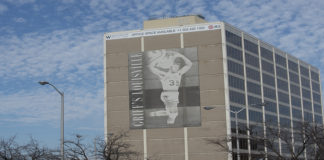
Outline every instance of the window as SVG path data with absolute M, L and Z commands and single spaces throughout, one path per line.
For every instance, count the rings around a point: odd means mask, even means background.
M 281 67 L 276 66 L 276 72 L 277 76 L 282 78 L 287 79 L 287 71 L 286 70 L 281 68 Z
M 267 114 L 265 114 L 265 119 L 266 123 L 273 125 L 277 125 L 278 123 L 277 117 L 273 115 Z
M 279 113 L 282 115 L 290 116 L 290 110 L 289 106 L 287 106 L 279 104 Z
M 323 123 L 322 118 L 322 116 L 316 115 L 315 116 L 315 123 L 322 124 Z
M 273 64 L 265 61 L 263 59 L 262 61 L 262 70 L 265 71 L 269 72 L 270 73 L 274 74 L 274 71 Z
M 275 86 L 275 81 L 274 77 L 264 73 L 262 74 L 263 78 L 263 83 L 271 86 Z
M 304 112 L 304 120 L 308 122 L 312 122 L 313 120 L 312 113 L 306 112 Z
M 233 47 L 232 47 L 228 45 L 227 46 L 227 56 L 240 61 L 243 62 L 243 60 L 242 51 Z
M 322 109 L 321 105 L 316 104 L 312 105 L 314 106 L 314 113 L 320 113 L 321 115 L 322 112 L 321 107 Z
M 277 104 L 276 103 L 265 100 L 264 102 L 267 104 L 264 106 L 264 110 L 275 113 L 277 113 Z
M 278 99 L 281 103 L 282 102 L 289 104 L 289 98 L 288 94 L 280 92 L 278 92 Z
M 312 89 L 315 91 L 320 92 L 320 88 L 318 83 L 313 81 L 312 82 Z
M 298 95 L 300 95 L 300 90 L 299 86 L 292 84 L 290 84 L 290 89 L 291 93 Z
M 301 110 L 293 108 L 292 109 L 292 113 L 293 117 L 299 120 L 302 118 L 302 114 Z
M 262 118 L 262 113 L 260 112 L 255 111 L 251 110 L 249 110 L 249 120 L 251 121 L 258 122 L 262 122 L 263 121 Z
M 319 94 L 313 92 L 313 100 L 316 102 L 321 103 L 321 98 Z
M 268 111 L 275 113 L 277 112 L 277 107 L 276 103 L 265 100 L 266 101 L 264 101 L 266 105 L 265 106 L 265 110 Z
M 290 122 L 291 124 L 290 119 L 284 117 L 280 117 L 280 126 L 283 128 L 290 128 Z
M 297 107 L 301 107 L 301 101 L 299 97 L 291 96 L 291 101 L 292 105 Z
M 244 76 L 244 74 L 243 65 L 236 63 L 230 60 L 228 60 L 228 71 L 236 74 Z
M 290 60 L 288 60 L 288 64 L 289 70 L 290 70 L 294 71 L 298 73 L 298 64 Z
M 245 50 L 249 51 L 257 55 L 258 55 L 258 45 L 251 42 L 251 41 L 244 39 L 244 44 Z
M 228 75 L 229 85 L 230 86 L 234 88 L 236 88 L 244 91 L 245 87 L 244 88 L 245 84 L 244 86 L 244 80 L 230 75 Z
M 247 120 L 246 119 L 246 111 L 244 110 L 240 111 L 242 112 L 237 113 L 238 120 L 239 119 Z M 243 108 L 241 107 L 239 107 L 233 106 L 231 104 L 230 109 L 232 111 L 238 111 Z M 235 121 L 235 114 L 231 112 L 230 113 L 233 121 L 234 119 Z
M 303 77 L 301 77 L 301 82 L 303 87 L 311 88 L 310 87 L 310 81 L 307 79 Z
M 247 90 L 249 93 L 253 93 L 259 95 L 261 95 L 261 88 L 259 84 L 256 84 L 248 81 L 247 84 Z
M 312 106 L 310 101 L 304 100 L 303 101 L 303 108 L 306 110 L 312 111 Z
M 288 92 L 288 83 L 285 81 L 278 79 L 277 80 L 277 87 L 280 89 Z
M 311 76 L 312 80 L 314 80 L 318 82 L 319 82 L 319 74 L 313 71 L 311 71 Z
M 230 90 L 229 93 L 230 101 L 236 103 L 240 104 L 245 105 L 245 97 L 243 93 L 241 93 L 233 91 Z
M 241 42 L 241 37 L 235 34 L 228 31 L 226 31 L 226 38 L 227 42 L 229 42 L 237 46 L 241 47 L 242 45 L 241 44 L 242 40 Z
M 292 72 L 289 72 L 289 78 L 291 82 L 295 82 L 295 83 L 299 84 L 299 76 L 296 74 Z
M 262 47 L 261 48 L 261 56 L 266 59 L 270 61 L 273 61 L 273 56 L 272 51 L 269 50 Z
M 310 91 L 306 89 L 303 88 L 302 90 L 302 94 L 303 98 L 311 99 Z
M 252 69 L 248 67 L 246 67 L 246 75 L 247 77 L 256 81 L 260 81 L 260 72 L 256 70 Z
M 246 63 L 255 67 L 259 68 L 259 58 L 254 56 L 247 53 L 245 53 L 245 59 Z
M 276 63 L 277 65 L 281 65 L 282 67 L 286 68 L 286 58 L 277 54 L 275 54 Z
M 263 87 L 264 95 L 264 97 L 270 98 L 271 99 L 276 100 L 276 94 L 274 89 L 271 89 L 267 87 Z
M 252 107 L 261 109 L 261 106 L 256 104 L 261 104 L 262 102 L 261 98 L 256 97 L 252 96 L 249 95 L 248 97 L 248 101 L 249 107 Z
M 309 77 L 309 72 L 308 68 L 301 66 L 300 67 L 300 73 L 305 76 L 308 77 Z
M 263 136 L 264 133 L 263 126 L 251 125 L 250 126 L 250 135 L 259 136 Z

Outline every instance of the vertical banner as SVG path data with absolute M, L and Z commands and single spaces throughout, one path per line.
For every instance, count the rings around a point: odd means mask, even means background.
M 181 127 L 200 126 L 201 124 L 200 111 L 200 94 L 199 81 L 198 66 L 197 47 L 192 48 L 185 48 L 169 49 L 155 50 L 137 53 L 131 53 L 128 55 L 129 63 L 129 87 L 130 121 L 130 129 L 161 128 Z

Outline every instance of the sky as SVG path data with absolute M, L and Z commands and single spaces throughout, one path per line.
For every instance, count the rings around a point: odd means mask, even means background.
M 321 70 L 321 75 L 324 75 L 324 0 L 318 0 L 190 0 L 123 0 L 35 0 L 0 0 L 0 138 L 7 138 L 15 135 L 20 143 L 28 142 L 29 137 L 33 137 L 41 143 L 50 147 L 58 147 L 60 135 L 60 96 L 51 86 L 40 86 L 37 81 L 48 81 L 65 93 L 65 137 L 70 138 L 79 133 L 89 140 L 104 134 L 104 107 L 103 52 L 103 36 L 105 32 L 111 32 L 142 29 L 143 21 L 153 18 L 199 14 L 204 16 L 208 22 L 224 21 L 245 31 L 264 41 L 269 43 L 284 51 L 313 65 Z

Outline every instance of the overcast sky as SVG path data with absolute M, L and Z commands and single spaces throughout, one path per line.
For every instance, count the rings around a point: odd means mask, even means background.
M 307 62 L 320 69 L 323 76 L 324 58 L 324 0 L 203 0 L 143 0 L 139 1 L 133 0 L 108 0 L 102 1 L 94 0 L 0 0 L 0 137 L 8 137 L 16 135 L 20 142 L 25 142 L 31 135 L 43 144 L 53 147 L 59 147 L 60 109 L 60 95 L 49 86 L 41 86 L 37 82 L 41 80 L 49 81 L 65 93 L 65 134 L 67 138 L 77 133 L 81 134 L 90 139 L 104 134 L 103 55 L 103 33 L 108 32 L 141 29 L 143 21 L 152 18 L 193 14 L 202 14 L 208 22 L 219 21 L 225 21 Z

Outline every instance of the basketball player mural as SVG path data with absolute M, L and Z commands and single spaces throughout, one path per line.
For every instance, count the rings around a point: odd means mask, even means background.
M 167 124 L 174 124 L 177 116 L 178 116 L 179 91 L 181 83 L 182 75 L 186 73 L 192 66 L 192 62 L 187 58 L 183 55 L 177 52 L 168 50 L 158 50 L 147 53 L 152 57 L 154 57 L 148 65 L 151 72 L 158 76 L 162 86 L 163 90 L 161 93 L 160 97 L 165 106 L 165 110 L 155 111 L 151 112 L 150 115 L 151 117 L 160 116 L 168 116 L 167 120 Z

